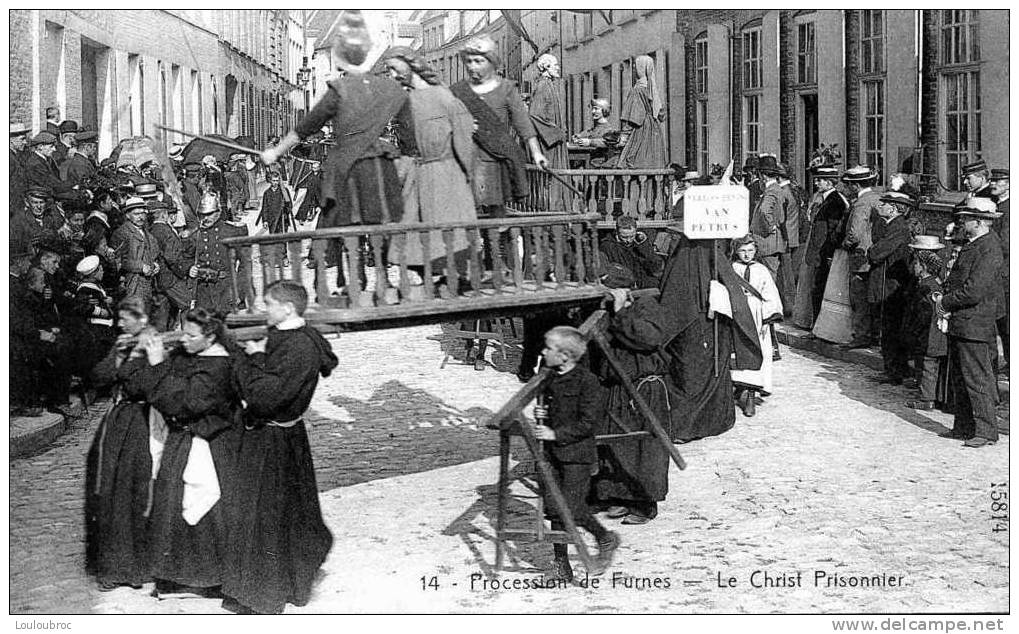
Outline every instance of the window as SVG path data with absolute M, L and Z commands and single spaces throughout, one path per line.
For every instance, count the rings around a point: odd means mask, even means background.
M 694 47 L 695 84 L 695 92 L 699 94 L 705 94 L 708 89 L 708 43 L 706 35 L 696 38 Z
M 806 22 L 797 25 L 797 82 L 803 84 L 816 83 L 816 60 L 815 27 L 814 22 Z
M 980 61 L 978 10 L 942 10 L 942 27 L 941 64 L 958 64 Z
M 744 117 L 746 133 L 746 145 L 745 150 L 747 155 L 756 155 L 760 153 L 760 95 L 752 95 L 744 97 Z
M 759 88 L 762 86 L 761 69 L 761 29 L 757 28 L 743 32 L 743 87 L 749 89 Z
M 709 170 L 709 156 L 708 149 L 709 137 L 708 114 L 708 103 L 707 99 L 702 99 L 697 102 L 698 144 L 699 168 L 702 174 L 707 174 Z
M 861 17 L 861 72 L 866 73 L 875 73 L 885 71 L 884 10 L 863 10 Z
M 882 174 L 884 166 L 885 126 L 885 84 L 883 79 L 867 81 L 863 83 L 864 105 L 864 125 L 865 129 L 864 144 L 864 162 Z
M 981 108 L 979 71 L 972 71 L 942 75 L 945 119 L 944 123 L 946 182 L 949 189 L 960 189 L 959 172 L 962 166 L 975 160 L 981 155 Z

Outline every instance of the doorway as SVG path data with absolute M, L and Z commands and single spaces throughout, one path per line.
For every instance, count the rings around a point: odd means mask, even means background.
M 814 185 L 809 177 L 809 165 L 815 151 L 819 146 L 819 132 L 818 99 L 817 94 L 802 94 L 801 98 L 803 128 L 802 133 L 803 144 L 801 150 L 803 161 L 801 180 L 810 195 Z

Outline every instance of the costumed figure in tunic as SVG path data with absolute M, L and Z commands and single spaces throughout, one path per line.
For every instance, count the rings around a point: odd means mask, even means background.
M 548 162 L 547 168 L 560 170 L 569 168 L 562 100 L 558 83 L 561 76 L 560 63 L 554 55 L 546 53 L 539 57 L 536 64 L 539 75 L 531 95 L 529 112 L 539 145 Z M 546 211 L 563 212 L 572 210 L 570 193 L 562 184 L 550 178 L 547 182 L 547 194 L 543 193 L 542 199 L 547 195 Z
M 154 329 L 149 326 L 145 300 L 138 297 L 127 297 L 118 304 L 117 310 L 121 336 L 92 372 L 93 384 L 99 388 L 112 387 L 114 404 L 101 422 L 88 455 L 86 474 L 86 566 L 96 577 L 101 591 L 112 590 L 123 584 L 137 588 L 151 580 L 148 523 L 152 506 L 154 477 L 152 447 L 158 446 L 158 441 L 150 446 L 149 416 L 160 416 L 146 404 L 143 393 L 129 390 L 124 378 L 128 373 L 139 369 L 145 364 L 144 353 L 128 341 Z
M 407 89 L 410 99 L 409 120 L 399 116 L 397 135 L 402 154 L 407 157 L 403 187 L 404 221 L 412 223 L 461 222 L 476 221 L 477 215 L 473 194 L 469 180 L 474 163 L 473 118 L 464 104 L 443 85 L 440 78 L 417 53 L 406 47 L 395 47 L 385 54 L 385 62 L 391 76 Z M 417 233 L 410 235 L 405 244 L 395 241 L 390 244 L 390 262 L 397 261 L 397 252 L 402 247 L 406 263 L 422 273 L 425 260 L 431 261 L 433 274 L 441 274 L 446 252 L 442 233 L 434 230 L 431 234 L 427 254 Z M 462 277 L 467 277 L 468 243 L 466 232 L 456 231 L 453 237 L 453 248 L 456 255 L 456 268 Z
M 311 451 L 303 417 L 314 394 L 319 376 L 327 377 L 339 362 L 327 341 L 302 318 L 308 295 L 301 285 L 284 279 L 270 285 L 265 293 L 269 339 L 245 344 L 248 354 L 235 365 L 236 381 L 246 406 L 244 430 L 241 435 L 235 480 L 238 484 L 231 514 L 231 545 L 222 593 L 239 604 L 238 608 L 261 613 L 280 613 L 288 602 L 299 606 L 307 603 L 317 571 L 326 558 L 333 541 L 321 512 Z
M 619 142 L 620 138 L 619 130 L 611 126 L 608 118 L 611 113 L 611 104 L 608 99 L 596 98 L 590 101 L 592 123 L 592 127 L 584 130 L 574 136 L 572 140 L 577 146 L 590 149 L 589 162 L 590 167 L 596 169 L 611 169 L 615 167 L 620 150 Z M 612 180 L 598 179 L 595 184 L 587 184 L 585 197 L 588 201 L 593 196 L 597 201 L 597 209 L 601 214 L 611 211 L 614 216 L 621 214 L 621 203 L 616 202 L 612 210 L 606 210 L 606 201 L 609 196 L 609 188 L 613 187 L 616 191 L 621 192 L 622 179 L 618 177 Z
M 665 143 L 661 123 L 664 119 L 664 106 L 657 85 L 654 61 L 650 56 L 642 55 L 635 58 L 634 65 L 637 79 L 620 112 L 620 120 L 622 127 L 619 143 L 623 146 L 618 161 L 618 167 L 622 169 L 658 169 L 666 166 Z
M 366 60 L 371 47 L 370 37 L 360 11 L 350 10 L 343 13 L 332 55 L 344 74 L 328 83 L 328 90 L 307 116 L 276 146 L 263 151 L 261 156 L 264 163 L 269 166 L 299 144 L 302 139 L 318 132 L 331 119 L 333 132 L 340 142 L 328 152 L 323 170 L 322 195 L 324 202 L 317 228 L 394 223 L 402 222 L 404 215 L 401 186 L 395 163 L 399 151 L 394 145 L 380 138 L 391 119 L 410 103 L 407 93 L 392 79 L 366 73 Z M 338 263 L 339 240 L 317 240 L 312 243 L 310 259 L 316 262 L 324 260 L 328 249 L 332 249 Z M 347 286 L 342 265 L 338 264 L 337 287 Z M 350 271 L 350 275 L 359 277 L 363 289 L 365 277 L 364 271 Z
M 234 423 L 240 405 L 233 381 L 231 356 L 222 321 L 203 308 L 195 308 L 186 313 L 182 336 L 182 349 L 167 353 L 160 337 L 143 334 L 137 345 L 145 353 L 147 361 L 141 364 L 124 366 L 125 389 L 144 398 L 163 418 L 165 438 L 154 488 L 150 527 L 153 577 L 156 581 L 155 595 L 179 592 L 181 587 L 202 589 L 221 585 L 224 580 L 224 564 L 229 538 L 226 511 L 233 494 L 232 479 L 239 431 Z M 152 428 L 151 436 L 162 436 Z
M 608 505 L 607 518 L 622 518 L 623 524 L 643 524 L 656 517 L 659 502 L 664 500 L 668 492 L 669 455 L 656 436 L 649 436 L 598 446 L 599 470 L 592 483 L 592 495 L 601 504 Z M 609 331 L 613 354 L 641 395 L 663 425 L 670 425 L 671 418 L 668 379 L 669 361 L 663 352 L 665 333 L 663 326 L 668 320 L 661 314 L 662 305 L 650 296 L 634 300 L 625 288 L 612 289 L 613 303 L 613 316 Z M 603 383 L 609 388 L 606 415 L 595 434 L 616 434 L 624 432 L 651 431 L 650 425 L 638 409 L 614 372 L 605 367 Z
M 764 352 L 760 368 L 756 370 L 732 370 L 732 378 L 736 391 L 736 399 L 745 416 L 754 417 L 758 392 L 764 397 L 772 392 L 772 357 L 769 353 L 772 349 L 772 334 L 769 325 L 781 321 L 783 313 L 780 295 L 771 273 L 767 266 L 755 260 L 757 246 L 753 235 L 733 240 L 732 249 L 734 259 L 732 267 L 736 274 L 749 284 L 759 295 L 754 295 L 748 290 L 744 291 L 757 331 L 761 349 Z

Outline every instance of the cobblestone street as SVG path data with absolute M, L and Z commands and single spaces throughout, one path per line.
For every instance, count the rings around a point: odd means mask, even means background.
M 878 384 L 876 371 L 784 349 L 775 392 L 752 420 L 739 416 L 736 427 L 725 435 L 679 446 L 689 469 L 671 471 L 669 496 L 656 520 L 645 526 L 617 526 L 624 544 L 599 588 L 571 588 L 560 592 L 483 588 L 492 577 L 497 434 L 478 425 L 520 387 L 514 375 L 490 367 L 480 373 L 454 359 L 442 370 L 443 345 L 455 347 L 437 326 L 344 335 L 332 342 L 342 364 L 319 388 L 308 417 L 324 512 L 336 540 L 310 604 L 297 612 L 775 612 L 858 611 L 883 612 L 1003 611 L 1008 609 L 1008 532 L 992 532 L 991 483 L 1008 483 L 1008 435 L 995 446 L 973 451 L 936 435 L 950 425 L 950 416 L 905 410 L 903 389 Z M 82 487 L 85 455 L 99 417 L 74 421 L 69 432 L 42 454 L 11 461 L 11 612 L 221 613 L 218 599 L 151 599 L 146 592 L 123 588 L 101 595 L 83 572 Z M 511 543 L 508 569 L 497 577 L 502 583 L 537 578 L 551 563 L 551 547 Z M 525 525 L 534 498 L 517 482 L 509 525 Z M 878 589 L 827 584 L 834 575 L 897 578 Z M 800 572 L 802 587 L 753 588 L 764 579 L 759 569 L 789 586 Z M 667 580 L 649 589 L 629 577 Z M 505 371 L 516 366 L 516 353 L 502 366 Z M 422 586 L 434 576 L 439 589 Z

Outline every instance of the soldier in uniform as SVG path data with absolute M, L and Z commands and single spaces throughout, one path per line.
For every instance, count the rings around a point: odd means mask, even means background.
M 993 221 L 1000 217 L 993 202 L 987 198 L 975 197 L 966 200 L 956 211 L 957 223 L 962 226 L 966 240 L 946 281 L 944 293 L 932 293 L 939 316 L 947 313 L 950 372 L 956 399 L 953 429 L 945 436 L 965 440 L 965 447 L 981 447 L 996 441 L 998 437 L 995 408 L 998 396 L 992 361 L 1001 279 L 1002 255 L 998 237 L 991 229 Z
M 993 198 L 992 189 L 990 183 L 990 176 L 988 168 L 985 162 L 981 159 L 969 164 L 964 165 L 962 169 L 962 177 L 966 189 L 972 197 Z
M 870 266 L 866 254 L 873 244 L 871 219 L 880 200 L 881 194 L 873 189 L 878 175 L 866 166 L 858 165 L 846 171 L 841 179 L 850 188 L 852 199 L 843 247 L 850 253 L 849 258 L 851 275 L 849 291 L 853 325 L 852 340 L 847 344 L 847 348 L 862 348 L 871 345 L 872 318 L 868 300 L 868 293 Z
M 228 248 L 221 241 L 226 238 L 248 236 L 247 228 L 243 225 L 226 222 L 221 216 L 218 197 L 206 193 L 198 206 L 199 227 L 192 237 L 195 251 L 195 259 L 187 274 L 194 284 L 193 301 L 194 305 L 216 313 L 225 314 L 238 308 L 234 300 L 231 277 L 231 272 L 236 272 L 239 297 L 250 307 L 250 247 L 236 250 L 232 260 Z

